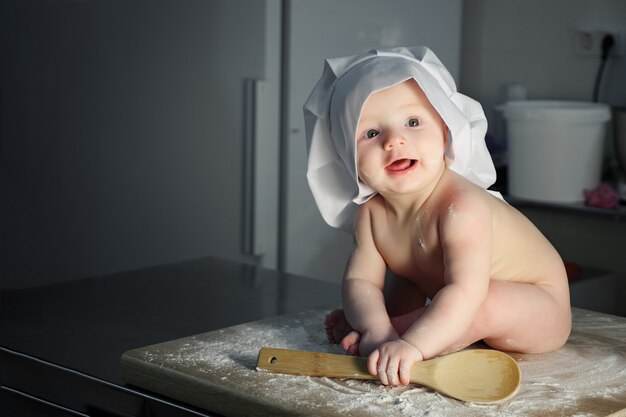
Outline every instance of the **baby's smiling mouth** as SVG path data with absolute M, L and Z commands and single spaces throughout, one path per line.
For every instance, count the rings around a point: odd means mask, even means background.
M 402 173 L 407 171 L 413 168 L 417 164 L 417 160 L 404 158 L 400 159 L 394 161 L 388 165 L 387 165 L 385 169 L 393 173 Z

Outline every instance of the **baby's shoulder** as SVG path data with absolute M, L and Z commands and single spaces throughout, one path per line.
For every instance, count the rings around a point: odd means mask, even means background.
M 369 213 L 378 211 L 385 210 L 385 201 L 383 197 L 379 194 L 376 194 L 366 202 L 365 203 L 361 205 L 361 210 L 365 210 L 371 212 Z
M 437 200 L 439 208 L 445 213 L 455 210 L 469 211 L 480 210 L 484 210 L 490 208 L 490 200 L 494 197 L 485 190 L 459 175 L 454 175 L 445 185 L 444 189 L 439 194 Z
M 355 221 L 356 225 L 365 223 L 370 225 L 377 220 L 380 216 L 385 214 L 385 205 L 384 198 L 378 194 L 374 196 L 366 202 L 359 206 L 356 216 Z
M 433 211 L 437 213 L 439 221 L 442 225 L 455 225 L 454 229 L 470 227 L 472 228 L 489 223 L 492 217 L 493 205 L 491 200 L 495 198 L 483 189 L 466 180 L 464 181 L 453 181 L 447 184 L 444 190 L 439 194 Z

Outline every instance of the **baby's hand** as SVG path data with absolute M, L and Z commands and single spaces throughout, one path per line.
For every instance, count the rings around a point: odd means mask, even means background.
M 399 337 L 395 330 L 390 325 L 387 329 L 381 326 L 377 326 L 370 330 L 364 332 L 361 337 L 359 343 L 359 354 L 362 356 L 367 356 L 369 355 L 383 344 L 387 342 L 391 342 L 399 339 Z
M 415 362 L 423 360 L 423 356 L 417 348 L 404 340 L 400 339 L 392 342 L 384 343 L 368 357 L 368 369 L 371 374 L 378 377 L 383 385 L 408 385 L 410 381 L 410 370 Z

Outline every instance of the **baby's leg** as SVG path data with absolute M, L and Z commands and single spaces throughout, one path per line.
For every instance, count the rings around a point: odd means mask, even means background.
M 541 353 L 557 349 L 564 344 L 571 330 L 571 310 L 566 285 L 560 288 L 532 284 L 498 281 L 492 280 L 485 300 L 477 313 L 471 326 L 465 334 L 442 353 L 455 352 L 481 340 L 496 349 L 526 353 Z M 335 343 L 340 343 L 345 350 L 353 354 L 357 354 L 360 335 L 350 327 L 342 310 L 336 310 L 328 316 L 340 321 L 343 337 L 337 337 Z M 398 334 L 402 335 L 430 306 L 423 306 L 404 315 L 392 317 L 391 321 Z
M 423 307 L 426 301 L 426 297 L 413 282 L 403 278 L 397 277 L 389 271 L 385 277 L 384 297 L 387 311 L 390 317 L 399 317 L 410 314 Z
M 339 309 L 333 311 L 325 317 L 325 326 L 328 342 L 335 344 L 340 344 L 345 351 L 353 355 L 359 355 L 358 349 L 361 335 L 350 326 L 346 318 L 343 310 Z M 403 335 L 410 326 L 422 315 L 426 308 L 426 305 L 416 310 L 408 313 L 404 315 L 390 318 L 391 324 L 399 335 Z
M 401 278 L 388 274 L 386 278 L 386 282 L 384 291 L 386 306 L 392 325 L 398 334 L 401 335 L 419 318 L 425 309 L 424 305 L 426 298 L 413 283 Z M 331 312 L 325 319 L 325 325 L 327 337 L 330 343 L 339 343 L 344 350 L 354 355 L 358 355 L 358 346 L 361 336 L 358 332 L 353 330 L 346 318 L 343 310 L 339 309 Z
M 471 326 L 466 333 L 443 353 L 448 353 L 459 350 L 481 339 L 491 347 L 502 350 L 526 353 L 541 353 L 557 349 L 565 343 L 571 330 L 571 312 L 566 284 L 560 288 L 536 284 L 504 282 L 491 280 L 487 297 L 478 312 Z

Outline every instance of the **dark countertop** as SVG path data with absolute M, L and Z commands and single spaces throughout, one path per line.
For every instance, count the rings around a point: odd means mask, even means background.
M 610 209 L 586 206 L 584 203 L 562 203 L 538 201 L 515 197 L 510 195 L 503 194 L 504 199 L 510 204 L 521 210 L 528 208 L 551 211 L 558 213 L 565 213 L 587 217 L 593 217 L 609 221 L 620 222 L 626 221 L 626 206 L 621 205 L 619 209 Z
M 119 361 L 123 351 L 277 315 L 325 306 L 340 305 L 340 285 L 213 258 L 196 260 L 100 277 L 60 283 L 35 288 L 2 290 L 0 297 L 0 335 L 3 395 L 14 389 L 36 397 L 49 396 L 43 400 L 71 408 L 84 407 L 78 412 L 88 412 L 90 408 L 81 401 L 64 402 L 52 387 L 30 387 L 21 374 L 22 358 L 31 366 L 38 363 L 90 379 L 114 389 L 120 388 L 129 394 L 143 391 L 125 385 L 119 375 Z M 52 386 L 56 381 L 47 381 Z

